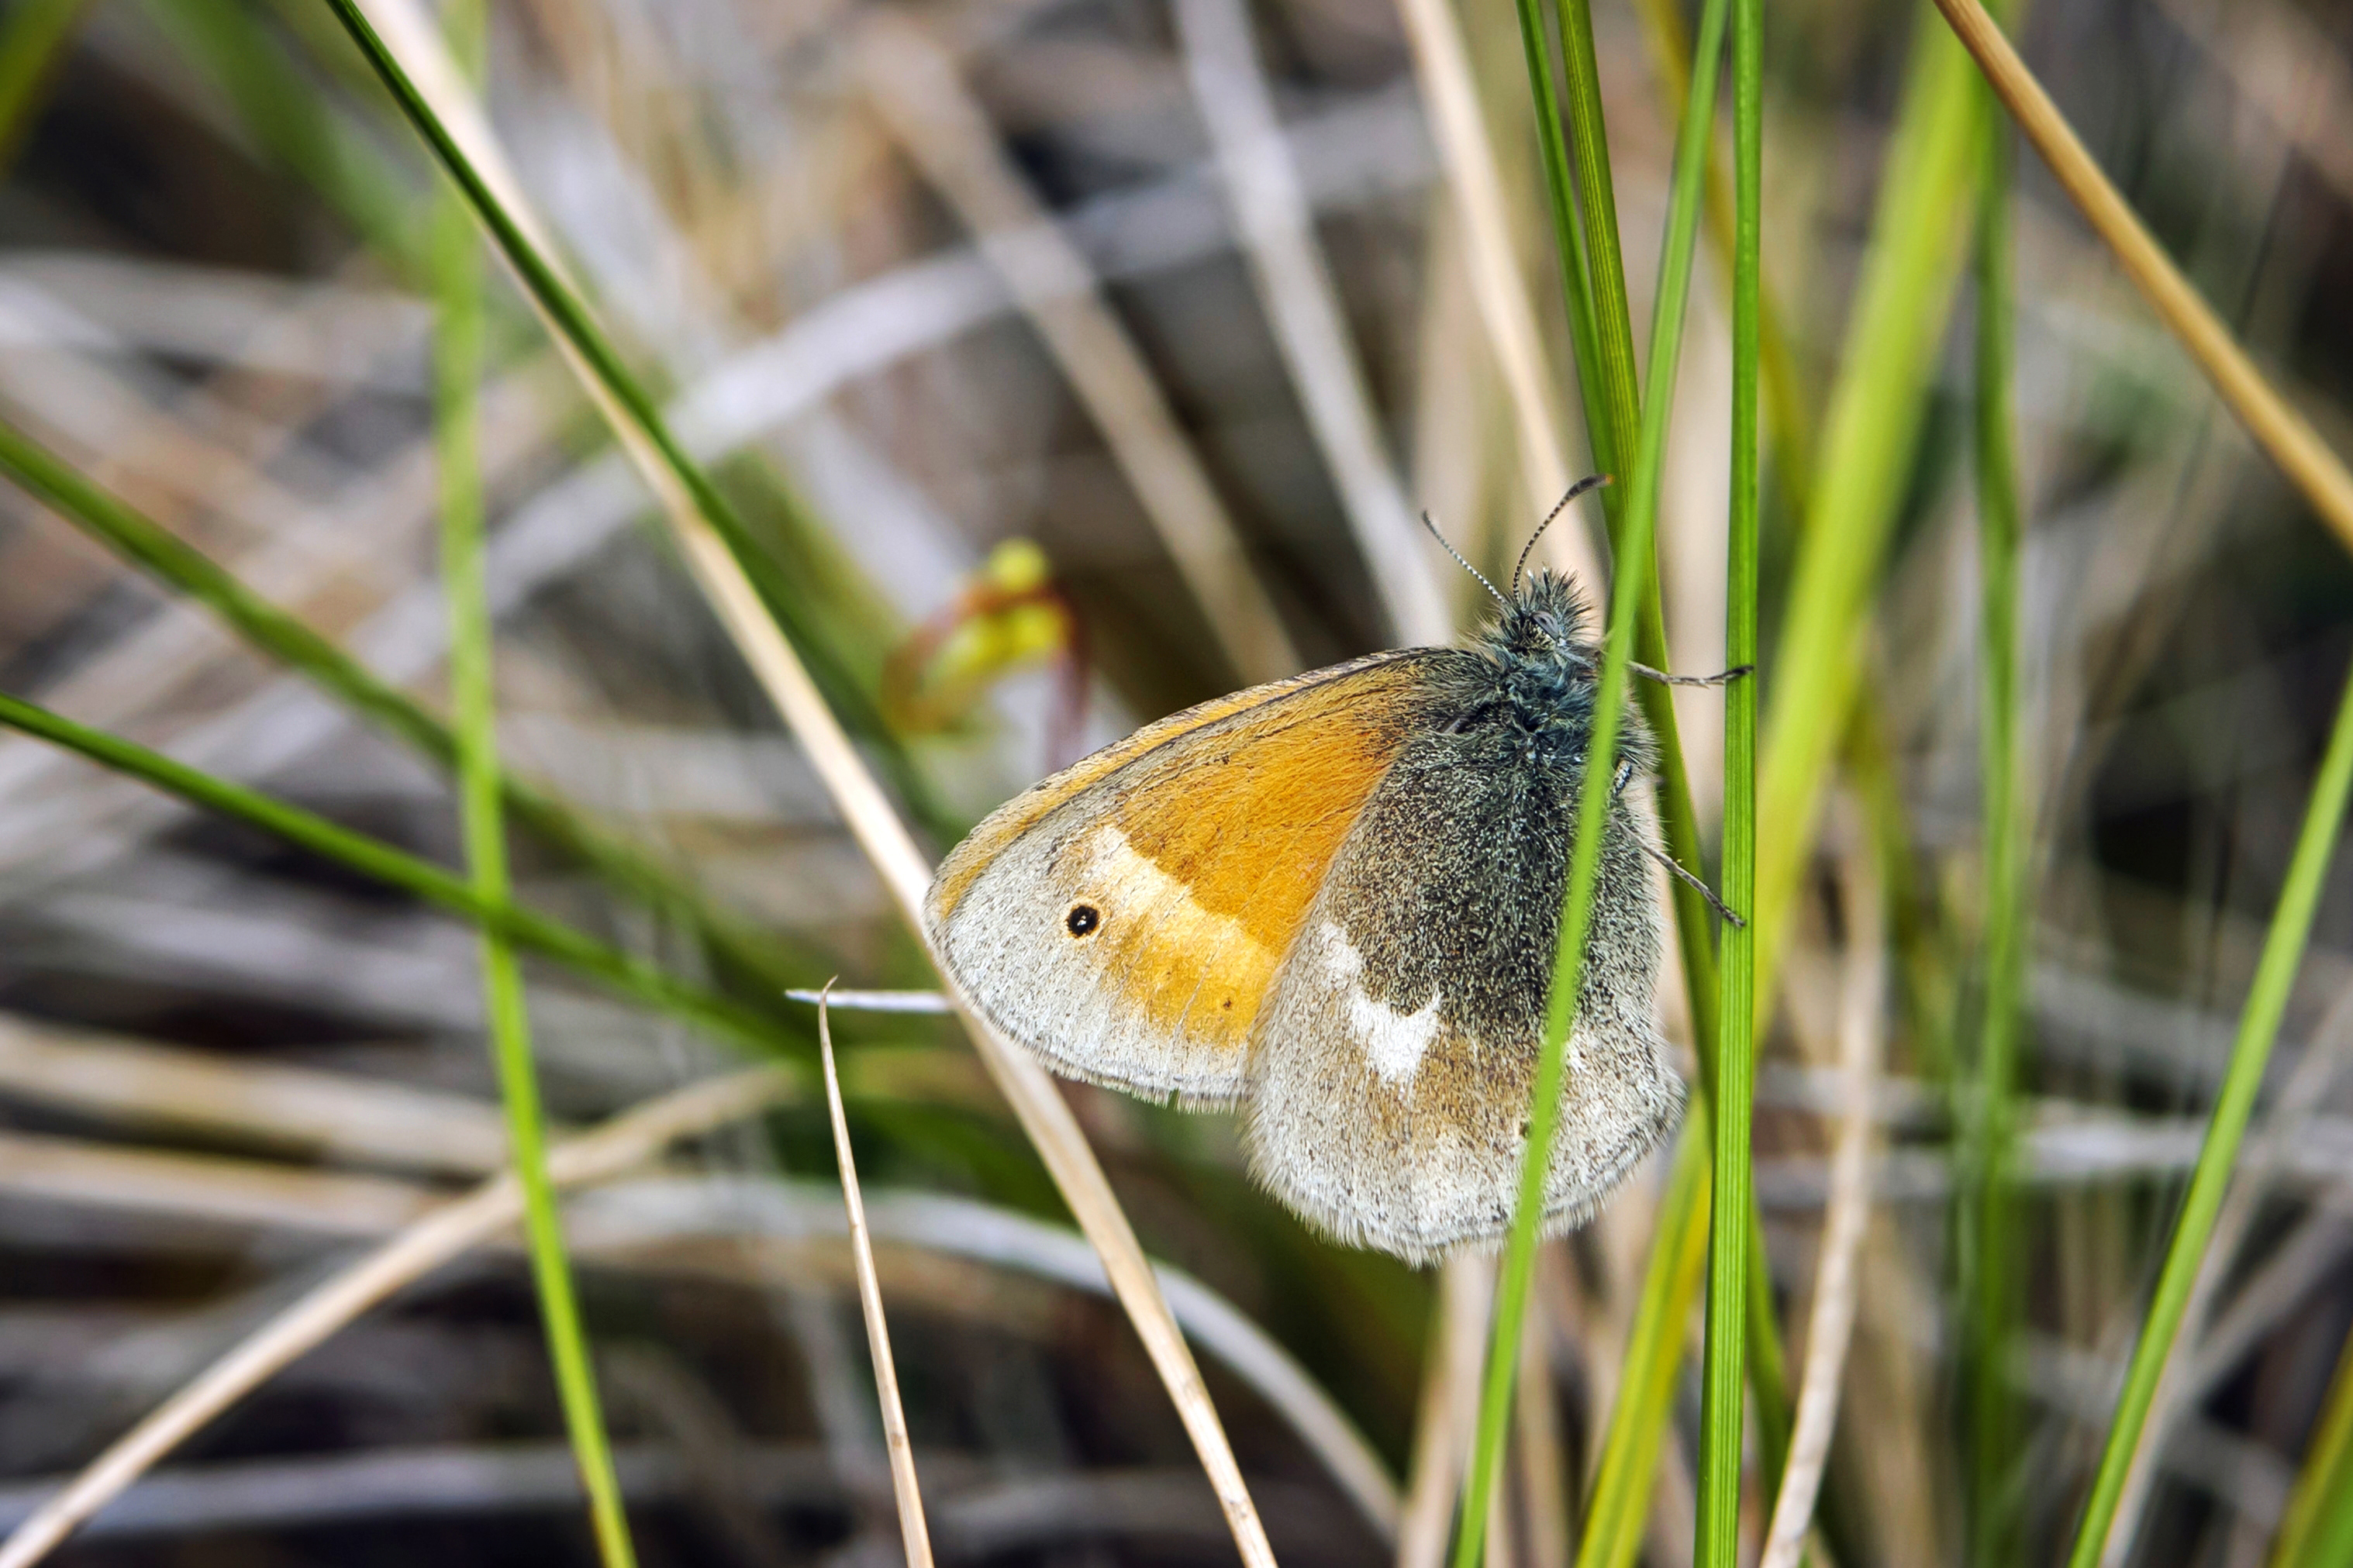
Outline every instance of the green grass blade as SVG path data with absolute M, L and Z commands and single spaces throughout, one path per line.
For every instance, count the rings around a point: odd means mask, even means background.
M 1534 100 L 1540 155 L 1571 338 L 1573 369 L 1578 377 L 1588 429 L 1588 447 L 1600 472 L 1614 473 L 1617 468 L 1616 430 L 1594 377 L 1598 358 L 1594 331 L 1591 287 L 1575 205 L 1574 179 L 1562 125 L 1557 80 L 1540 0 L 1516 0 L 1521 36 Z M 1614 507 L 1616 501 L 1604 491 L 1605 506 Z
M 1776 828 L 1757 844 L 1755 996 L 1760 1026 L 1771 1005 L 1783 931 L 1811 846 L 1831 760 L 1846 734 L 1861 668 L 1868 604 L 1910 471 L 1935 361 L 1957 284 L 1977 158 L 1975 75 L 1966 53 L 1926 5 L 1920 6 L 1902 105 L 1881 178 L 1879 198 L 1816 466 L 1816 486 L 1799 542 L 1772 668 L 1775 692 L 1765 712 L 1759 760 L 1758 815 Z
M 2353 1561 L 2353 1333 L 2347 1338 L 2268 1558 L 2269 1568 L 2321 1568 Z
M 1624 1359 L 1626 1368 L 1596 1474 L 1576 1568 L 1632 1568 L 1643 1542 L 1664 1431 L 1671 1418 L 1683 1363 L 1682 1349 L 1691 1308 L 1707 1271 L 1711 1225 L 1708 1108 L 1703 1097 L 1694 1098 L 1665 1190 Z
M 1763 428 L 1772 446 L 1774 474 L 1782 502 L 1791 519 L 1801 516 L 1810 489 L 1813 432 L 1784 319 L 1760 258 L 1756 262 L 1756 360 Z M 1676 0 L 1639 0 L 1635 10 L 1651 36 L 1667 110 L 1680 121 L 1689 88 L 1687 32 Z M 1725 181 L 1723 170 L 1712 162 L 1706 175 L 1704 232 L 1713 242 L 1733 291 L 1736 314 L 1741 267 L 1736 193 Z M 1761 58 L 1757 78 L 1761 107 Z
M 1982 590 L 1980 713 L 1984 902 L 1983 991 L 1976 1081 L 1958 1124 L 1968 1129 L 1960 1237 L 1968 1423 L 1970 1558 L 1987 1568 L 2012 1560 L 2005 1484 L 2017 1452 L 2007 1369 L 2017 1314 L 2013 1194 L 2008 1184 L 2023 965 L 2031 915 L 2025 882 L 2030 836 L 2019 758 L 2018 612 L 2022 522 L 2012 438 L 2013 313 L 2010 247 L 2010 132 L 1987 89 L 1979 89 L 1984 152 L 1976 246 L 1976 352 L 1974 428 Z
M 1711 1224 L 1694 1553 L 1697 1568 L 1736 1568 L 1739 1538 L 1745 1342 L 1749 1331 L 1751 1267 L 1749 1214 L 1755 1201 L 1750 1154 L 1754 1040 L 1754 928 L 1726 926 L 1720 937 L 1711 1213 L 1733 1223 Z M 1726 593 L 1725 662 L 1732 668 L 1757 664 L 1759 481 L 1758 418 L 1761 324 L 1761 0 L 1736 0 L 1734 23 L 1735 205 L 1733 230 L 1733 375 Z M 1735 912 L 1753 910 L 1756 832 L 1756 734 L 1759 679 L 1754 673 L 1725 691 L 1721 895 Z
M 1541 1226 L 1543 1191 L 1558 1121 L 1567 1037 L 1579 989 L 1605 820 L 1613 805 L 1611 789 L 1581 787 L 1533 1095 L 1520 1188 L 1498 1285 L 1475 1437 L 1454 1558 L 1456 1568 L 1474 1568 L 1481 1563 L 1489 1503 L 1500 1471 L 1518 1359 L 1518 1345 Z M 1620 726 L 1630 697 L 1632 632 L 1650 555 L 1647 524 L 1630 510 L 1630 548 L 1617 572 L 1598 702 L 1582 774 L 1585 781 L 1609 779 L 1615 770 Z
M 1599 74 L 1588 0 L 1557 0 L 1568 137 L 1591 300 L 1596 355 L 1591 381 L 1612 437 L 1612 451 L 1624 452 L 1639 426 L 1640 403 L 1632 331 Z M 1627 508 L 1623 497 L 1607 497 L 1604 502 L 1614 518 Z
M 434 431 L 441 507 L 441 569 L 450 627 L 449 672 L 455 721 L 461 829 L 473 890 L 486 903 L 505 903 L 512 898 L 496 731 L 491 620 L 484 571 L 484 508 L 480 484 L 478 385 L 483 365 L 481 281 L 473 229 L 462 205 L 451 195 L 441 202 L 433 236 L 437 309 L 434 340 Z M 558 1395 L 601 1560 L 609 1568 L 634 1568 L 634 1554 L 546 1156 L 546 1138 L 521 968 L 512 942 L 493 927 L 479 932 L 487 1030 L 507 1121 L 512 1163 L 522 1194 L 526 1247 Z M 451 5 L 444 16 L 456 52 L 478 71 L 483 24 L 480 0 Z
M 1696 88 L 1678 150 L 1651 348 L 1653 395 L 1644 412 L 1636 462 L 1627 499 L 1599 708 L 1583 774 L 1587 780 L 1608 778 L 1614 768 L 1619 728 L 1627 700 L 1633 632 L 1647 592 L 1672 390 L 1699 220 L 1701 182 L 1709 143 L 1707 128 L 1729 0 L 1710 0 L 1702 24 Z M 1499 1283 L 1478 1427 L 1456 1556 L 1459 1568 L 1478 1563 L 1488 1504 L 1501 1466 L 1527 1290 L 1541 1230 L 1542 1198 L 1557 1116 L 1567 1037 L 1581 979 L 1585 942 L 1609 795 L 1588 787 L 1581 793 L 1518 1203 Z M 1588 236 L 1589 254 L 1609 254 Z
M 2221 1204 L 2307 939 L 2353 787 L 2353 678 L 2348 678 L 2322 763 L 2316 777 L 2284 886 L 2269 923 L 2253 982 L 2243 1007 L 2229 1064 L 2133 1354 L 2070 1557 L 2070 1568 L 2095 1568 L 2101 1560 L 2126 1473 L 2163 1367 L 2178 1332 Z
M 222 0 L 147 0 L 145 10 L 178 52 L 213 81 L 264 156 L 318 193 L 369 246 L 413 279 L 430 276 L 422 237 L 420 186 L 382 147 L 323 99 L 315 81 L 291 58 L 282 34 L 268 25 L 250 5 Z
M 100 544 L 172 589 L 205 605 L 257 652 L 299 673 L 388 734 L 447 769 L 456 765 L 456 740 L 442 721 L 303 622 L 257 594 L 209 557 L 90 479 L 22 431 L 0 417 L 0 470 Z M 691 925 L 725 967 L 749 976 L 765 994 L 809 980 L 812 963 L 786 963 L 787 951 L 774 939 L 756 937 L 645 852 L 593 826 L 563 804 L 502 773 L 499 782 L 507 810 L 547 844 L 578 858 L 612 887 Z
M 1578 0 L 1568 0 L 1560 13 L 1575 158 L 1573 171 L 1547 156 L 1546 172 L 1556 186 L 1572 173 L 1577 181 L 1575 206 L 1585 221 L 1576 241 L 1582 258 L 1609 258 L 1608 266 L 1586 265 L 1581 274 L 1564 260 L 1564 275 L 1583 279 L 1590 300 L 1571 300 L 1572 321 L 1582 311 L 1595 323 L 1577 342 L 1590 439 L 1597 453 L 1623 449 L 1619 431 L 1634 429 L 1640 398 L 1633 376 L 1630 314 L 1619 249 L 1589 10 Z M 1746 1358 L 1767 1483 L 1777 1486 L 1789 1426 L 1786 1373 L 1759 1221 L 1752 1198 L 1746 1212 L 1749 1304 Z M 1665 688 L 1645 682 L 1638 693 L 1659 752 L 1658 813 L 1667 852 L 1686 867 L 1703 866 L 1699 832 L 1672 697 Z M 1688 1005 L 1704 1079 L 1713 1095 L 1719 995 L 1710 910 L 1698 892 L 1677 880 L 1671 884 Z M 1658 582 L 1652 571 L 1637 630 L 1637 658 L 1660 668 L 1669 664 Z M 1695 97 L 1713 124 L 1713 91 L 1685 95 L 1686 120 Z M 1613 510 L 1620 561 L 1625 555 L 1624 511 Z M 1537 80 L 1540 117 L 1553 94 L 1547 80 Z M 1654 1430 L 1625 1432 L 1624 1442 L 1656 1441 Z M 1552 203 L 1556 215 L 1569 208 L 1568 193 L 1556 189 Z M 1622 354 L 1603 346 L 1621 329 L 1628 346 Z M 1605 504 L 1614 509 L 1631 495 L 1605 489 Z M 1530 44 L 1531 65 L 1549 68 L 1549 59 Z M 1704 51 L 1712 68 L 1721 49 Z
M 71 37 L 88 0 L 24 0 L 0 19 L 0 169 L 11 163 L 40 105 L 51 71 Z
M 244 822 L 378 881 L 396 887 L 501 933 L 517 945 L 564 963 L 619 994 L 765 1054 L 773 1054 L 791 1037 L 780 1023 L 600 942 L 569 926 L 512 903 L 484 900 L 465 879 L 418 858 L 227 780 L 216 777 L 133 742 L 86 727 L 20 699 L 0 692 L 0 724 L 47 741 L 207 810 Z

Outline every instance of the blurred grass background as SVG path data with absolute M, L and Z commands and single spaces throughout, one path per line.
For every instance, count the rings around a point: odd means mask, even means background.
M 1398 11 L 1363 0 L 880 7 L 727 0 L 517 0 L 487 8 L 493 125 L 563 258 L 742 519 L 754 583 L 934 851 L 999 798 L 1146 718 L 1285 668 L 1439 634 L 1482 614 L 1484 593 L 1398 525 L 1426 509 L 1499 578 L 1554 468 L 1582 465 L 1577 331 L 1563 304 L 1517 20 L 1485 4 L 1455 10 L 1534 301 L 1551 453 L 1498 362 L 1430 86 Z M 1833 714 L 1820 831 L 1778 818 L 1768 771 L 1757 852 L 1788 869 L 1776 1009 L 1760 1037 L 1754 1188 L 1793 1366 L 1803 1353 L 1857 955 L 1885 950 L 1883 1148 L 1817 1551 L 1855 1563 L 2049 1562 L 2064 1554 L 2284 877 L 2353 643 L 2353 565 L 2209 394 L 2029 153 L 2016 167 L 2010 288 L 2020 521 L 2014 606 L 2021 894 L 1988 886 L 1976 378 L 1974 83 L 1925 4 L 1784 3 L 1765 11 L 1764 287 L 1788 363 L 1767 367 L 1760 596 L 1768 747 L 1777 680 L 1835 664 L 1861 695 Z M 18 0 L 0 12 L 0 689 L 454 868 L 464 864 L 440 578 L 445 474 L 435 455 L 438 177 L 332 16 L 312 0 Z M 190 810 L 22 735 L 0 740 L 0 1525 L 368 1241 L 505 1157 L 474 944 L 462 926 L 330 857 Z M 531 1035 L 555 1136 L 740 1062 L 745 1043 L 806 1062 L 812 1019 L 777 995 L 833 973 L 860 986 L 927 984 L 881 886 L 659 527 L 651 499 L 508 279 L 484 259 L 478 460 L 518 897 L 643 963 L 725 996 L 732 1029 L 697 1028 L 691 1008 L 634 1005 L 533 959 Z M 1065 1210 L 961 1038 L 926 1020 L 839 1014 L 849 1115 L 934 1539 L 945 1560 L 1107 1564 L 1231 1561 L 1234 1546 L 1133 1331 L 1097 1289 L 1072 1288 Z M 896 1537 L 822 1107 L 807 1092 L 575 1201 L 566 1229 L 640 1557 L 649 1563 L 896 1561 Z M 63 1550 L 86 1563 L 587 1560 L 595 1552 L 519 1249 L 491 1246 L 413 1286 L 210 1426 Z M 2116 1561 L 2152 1564 L 2353 1562 L 2353 890 L 2323 887 L 2311 944 Z M 2353 78 L 2344 9 L 2283 0 L 2052 0 L 2013 23 L 2064 111 L 2183 266 L 2339 451 L 2353 445 Z M 1148 1249 L 1198 1279 L 1289 1352 L 1411 1491 L 1451 1390 L 1435 1276 L 1320 1243 L 1249 1186 L 1231 1122 L 1068 1090 Z M 1637 1323 L 1668 1159 L 1536 1265 L 1533 1349 L 1491 1563 L 1556 1562 L 1582 1535 L 1634 1329 L 1691 1353 L 1664 1406 L 1628 1549 L 1678 1564 L 1692 1554 L 1698 1323 Z M 1730 279 L 1720 234 L 1701 247 L 1660 497 L 1661 601 L 1675 668 L 1723 660 Z M 1591 9 L 1637 332 L 1647 322 L 1694 6 Z M 1287 1563 L 1385 1560 L 1395 1549 L 1301 1435 L 1298 1391 L 1205 1355 L 1208 1384 Z M 357 661 L 319 685 L 257 652 L 97 531 L 106 495 Z M 2013 1142 L 1999 1205 L 1962 1203 L 1998 934 L 2016 994 Z M 2010 1239 L 2010 1326 L 1988 1341 L 1960 1235 L 1993 1213 Z M 1701 837 L 1721 803 L 1718 693 L 1679 691 Z M 1862 607 L 1859 648 L 1808 644 L 1846 595 Z M 1555 544 L 1561 564 L 1608 558 L 1597 525 Z M 1666 988 L 1670 1032 L 1690 1050 L 1689 1007 Z

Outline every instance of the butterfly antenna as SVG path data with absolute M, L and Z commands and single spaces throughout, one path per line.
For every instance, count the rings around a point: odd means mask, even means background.
M 1421 515 L 1421 520 L 1432 536 L 1449 554 L 1503 605 L 1508 609 L 1511 602 L 1494 587 L 1492 582 L 1465 558 L 1447 541 L 1426 510 Z
M 1611 476 L 1598 473 L 1582 479 L 1572 485 L 1551 510 L 1546 514 L 1525 545 L 1515 564 L 1511 584 L 1512 594 L 1516 598 L 1523 569 L 1529 555 L 1544 533 L 1572 502 L 1591 490 L 1611 483 Z
M 1725 905 L 1715 892 L 1701 879 L 1684 868 L 1663 851 L 1645 841 L 1641 847 L 1670 873 L 1697 891 L 1725 921 L 1736 928 L 1745 928 L 1747 922 Z

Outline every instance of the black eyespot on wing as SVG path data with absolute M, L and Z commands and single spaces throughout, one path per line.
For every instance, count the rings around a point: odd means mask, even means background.
M 1084 938 L 1093 933 L 1102 924 L 1102 915 L 1095 907 L 1085 903 L 1078 903 L 1071 906 L 1065 917 L 1065 928 L 1073 938 Z

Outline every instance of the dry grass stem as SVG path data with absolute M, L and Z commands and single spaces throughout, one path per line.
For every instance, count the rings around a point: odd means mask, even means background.
M 2276 392 L 2211 307 L 2169 259 L 2116 187 L 2108 180 L 1978 0 L 1936 0 L 1939 8 L 2023 131 L 2157 313 L 2198 363 L 2224 402 L 2348 550 L 2353 548 L 2353 477 L 2298 411 Z
M 1446 644 L 1453 623 L 1431 566 L 1434 551 L 1408 505 L 1388 453 L 1367 385 L 1314 233 L 1313 216 L 1258 60 L 1250 14 L 1240 0 L 1176 0 L 1175 14 L 1195 95 L 1263 307 L 1397 639 L 1407 645 Z
M 1522 1336 L 1518 1391 L 1514 1408 L 1514 1439 L 1520 1527 L 1514 1533 L 1524 1543 L 1524 1560 L 1535 1564 L 1567 1563 L 1570 1559 L 1573 1529 L 1567 1489 L 1568 1475 L 1554 1363 L 1558 1341 L 1547 1295 L 1540 1289 L 1533 1294 L 1526 1330 Z M 1556 1242 L 1546 1250 L 1558 1250 Z
M 0 1543 L 0 1568 L 28 1568 L 156 1462 L 288 1364 L 398 1289 L 514 1225 L 523 1212 L 521 1184 L 509 1173 L 428 1213 L 278 1314 L 140 1421 Z M 680 1140 L 757 1112 L 785 1093 L 790 1081 L 775 1069 L 754 1069 L 691 1086 L 614 1119 L 594 1131 L 555 1146 L 549 1154 L 549 1178 L 561 1188 L 603 1181 L 643 1163 Z
M 1398 1531 L 1396 1568 L 1436 1568 L 1445 1561 L 1476 1415 L 1479 1381 L 1496 1265 L 1494 1257 L 1467 1252 L 1448 1259 L 1440 1268 L 1435 1314 L 1428 1339 L 1405 1506 Z
M 1136 1328 L 1191 1436 L 1248 1563 L 1272 1563 L 1264 1531 L 1197 1366 L 1162 1294 L 1140 1244 L 1074 1116 L 1043 1068 L 956 998 L 956 1010 L 987 1068 L 1089 1239 L 1101 1253 L 1116 1294 Z M 684 535 L 690 563 L 731 634 L 797 738 L 912 930 L 923 931 L 922 903 L 931 869 L 725 545 L 706 523 Z
M 1459 23 L 1448 0 L 1398 0 L 1430 124 L 1445 170 L 1448 193 L 1461 217 L 1474 300 L 1484 334 L 1511 399 L 1526 501 L 1535 518 L 1549 510 L 1570 483 L 1553 372 L 1544 358 L 1542 332 L 1512 236 L 1503 180 Z M 1546 547 L 1553 565 L 1593 585 L 1604 582 L 1589 535 L 1581 526 L 1549 530 Z
M 860 847 L 877 871 L 909 927 L 919 934 L 930 867 L 738 563 L 640 426 L 551 321 L 550 327 L 611 427 L 653 487 L 693 575 L 736 647 L 804 750 Z M 1042 1068 L 959 1005 L 958 1011 L 997 1083 L 1091 1242 L 1102 1252 L 1107 1272 L 1193 1440 L 1247 1563 L 1272 1563 L 1265 1532 L 1199 1373 L 1135 1236 L 1071 1110 Z M 883 31 L 885 65 L 930 62 L 953 88 L 954 73 L 930 47 L 906 24 Z M 1290 659 L 1290 649 L 1261 644 L 1250 650 Z M 1231 564 L 1256 592 L 1237 554 Z M 913 40 L 907 49 L 890 47 L 891 37 Z M 438 115 L 446 106 L 427 99 Z
M 965 86 L 954 61 L 920 22 L 880 8 L 861 26 L 858 59 L 874 105 L 926 177 L 959 216 L 1028 315 L 1095 422 L 1236 671 L 1252 684 L 1296 672 L 1300 662 L 1282 621 L 1248 561 L 1236 526 L 1138 349 L 1103 300 L 1091 268 L 1006 158 L 996 131 Z
M 1264 1531 L 1200 1374 L 1129 1222 L 1066 1101 L 1043 1068 L 955 997 L 957 1013 L 987 1066 L 1086 1235 L 1101 1254 L 1114 1290 L 1132 1319 L 1195 1444 L 1248 1563 L 1273 1563 Z M 706 523 L 683 537 L 690 563 L 732 636 L 795 733 L 912 930 L 923 931 L 922 903 L 931 869 L 725 545 Z
M 785 992 L 788 999 L 814 1005 L 821 1004 L 848 1010 L 923 1016 L 945 1015 L 955 1011 L 948 998 L 937 992 L 923 991 L 821 990 L 792 988 Z
M 933 1560 L 929 1534 L 897 1377 L 836 1068 L 828 1006 L 821 994 L 818 1005 L 818 1028 L 828 1113 L 840 1173 L 843 1201 L 860 1299 L 868 1340 L 890 1468 L 908 1568 L 930 1568 Z
M 66 1108 L 136 1125 L 183 1128 L 400 1169 L 483 1175 L 504 1164 L 505 1135 L 496 1109 L 474 1099 L 343 1074 L 260 1063 L 42 1025 L 22 1017 L 0 1015 L 0 1096 Z
M 1834 1430 L 1861 1289 L 1860 1263 L 1872 1211 L 1871 1174 L 1877 1124 L 1873 1107 L 1881 1055 L 1885 983 L 1883 925 L 1875 875 L 1862 852 L 1849 854 L 1847 874 L 1841 879 L 1848 943 L 1838 1018 L 1841 1082 L 1840 1116 L 1831 1161 L 1828 1203 L 1787 1465 L 1772 1509 L 1759 1568 L 1796 1568 L 1803 1555 Z

